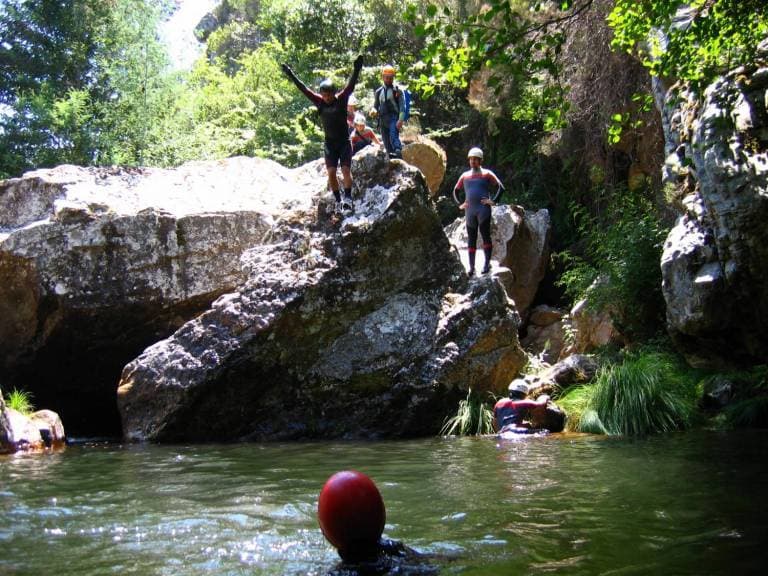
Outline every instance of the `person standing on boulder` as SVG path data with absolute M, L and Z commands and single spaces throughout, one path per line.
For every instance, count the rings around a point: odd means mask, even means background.
M 299 79 L 288 65 L 284 63 L 280 67 L 286 75 L 316 107 L 320 115 L 324 132 L 324 157 L 328 178 L 328 184 L 335 197 L 337 212 L 352 210 L 352 185 L 351 168 L 352 148 L 347 120 L 348 100 L 354 89 L 363 65 L 363 56 L 359 55 L 354 61 L 352 73 L 345 87 L 338 93 L 334 82 L 327 78 L 320 83 L 318 93 L 311 90 Z M 343 200 L 340 192 L 337 171 L 339 164 L 341 166 L 344 189 Z
M 374 91 L 374 105 L 370 112 L 371 116 L 378 117 L 378 126 L 386 150 L 390 158 L 402 158 L 402 145 L 399 134 L 405 119 L 405 108 L 403 91 L 394 84 L 395 68 L 389 64 L 382 67 L 382 85 Z
M 483 152 L 480 148 L 474 147 L 468 153 L 469 170 L 463 173 L 458 180 L 453 190 L 453 196 L 460 209 L 465 210 L 468 239 L 469 275 L 473 276 L 475 272 L 475 258 L 478 234 L 478 229 L 482 237 L 485 262 L 481 273 L 486 274 L 491 270 L 492 241 L 491 236 L 492 207 L 504 190 L 504 186 L 493 172 L 482 167 Z M 490 192 L 492 184 L 498 188 L 492 198 Z M 464 201 L 459 200 L 459 190 L 464 190 Z

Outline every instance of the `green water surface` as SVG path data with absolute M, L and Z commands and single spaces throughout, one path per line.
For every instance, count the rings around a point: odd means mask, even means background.
M 764 574 L 768 550 L 768 465 L 768 433 L 760 431 L 728 432 L 699 431 L 638 440 L 581 436 L 528 437 L 502 441 L 490 438 L 452 438 L 397 442 L 142 446 L 84 443 L 55 454 L 0 456 L 0 575 L 192 575 L 327 574 L 339 560 L 319 531 L 316 516 L 317 495 L 328 476 L 341 469 L 357 469 L 371 476 L 380 488 L 388 512 L 385 534 L 431 556 L 440 574 L 529 575 Z

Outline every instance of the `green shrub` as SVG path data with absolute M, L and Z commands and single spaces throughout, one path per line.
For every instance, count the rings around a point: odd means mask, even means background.
M 493 422 L 494 422 L 492 406 L 491 408 L 469 389 L 466 399 L 460 401 L 456 414 L 446 420 L 440 432 L 441 435 L 477 435 L 490 434 L 494 432 Z
M 32 394 L 28 392 L 19 390 L 15 388 L 5 396 L 5 400 L 7 406 L 25 415 L 31 414 L 34 410 L 32 403 Z
M 589 294 L 589 305 L 595 310 L 609 310 L 618 329 L 633 342 L 654 337 L 664 325 L 664 302 L 661 290 L 661 276 L 660 261 L 662 248 L 667 232 L 646 192 L 618 189 L 611 191 L 595 191 L 595 205 L 591 214 L 583 206 L 571 205 L 571 213 L 581 239 L 580 253 L 564 252 L 555 256 L 566 269 L 557 283 L 574 302 Z
M 680 359 L 669 353 L 654 351 L 642 351 L 629 354 L 617 363 L 605 366 L 598 372 L 594 384 L 573 388 L 557 400 L 568 415 L 568 429 L 572 431 L 637 436 L 686 428 L 692 424 L 696 416 L 696 387 L 694 374 Z
M 696 401 L 695 384 L 690 377 L 690 373 L 681 360 L 670 354 L 658 352 L 632 354 L 620 364 L 602 369 L 597 376 L 591 403 L 609 433 L 637 436 L 660 432 L 665 432 L 690 426 L 696 414 Z

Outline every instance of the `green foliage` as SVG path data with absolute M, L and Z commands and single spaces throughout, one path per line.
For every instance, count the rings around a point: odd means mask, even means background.
M 28 415 L 35 411 L 32 403 L 32 394 L 26 391 L 21 391 L 15 388 L 5 396 L 6 405 L 24 415 Z
M 0 101 L 8 106 L 0 118 L 0 176 L 15 176 L 29 169 L 67 162 L 81 164 L 145 164 L 152 128 L 165 114 L 173 93 L 164 71 L 167 63 L 164 51 L 154 32 L 165 3 L 159 0 L 67 0 L 60 2 L 10 0 L 0 6 L 0 35 L 4 40 L 0 47 Z
M 564 24 L 590 6 L 591 0 L 576 2 L 558 2 L 491 0 L 472 10 L 465 1 L 423 4 L 410 3 L 405 18 L 414 23 L 416 34 L 424 38 L 425 44 L 420 60 L 415 66 L 417 77 L 416 85 L 427 98 L 439 87 L 448 85 L 466 88 L 473 73 L 487 71 L 485 82 L 489 91 L 508 106 L 525 102 L 520 111 L 529 117 L 534 113 L 546 130 L 555 130 L 564 126 L 567 104 L 565 97 L 567 89 L 559 80 L 562 64 L 560 57 L 566 38 Z
M 377 82 L 379 64 L 389 60 L 405 70 L 418 43 L 402 16 L 402 5 L 394 0 L 226 0 L 215 10 L 222 26 L 208 36 L 208 58 L 200 60 L 189 74 L 171 73 L 156 35 L 158 19 L 168 12 L 168 0 L 68 0 L 60 2 L 10 0 L 0 5 L 0 36 L 10 39 L 0 45 L 0 100 L 10 107 L 0 118 L 0 178 L 16 176 L 29 169 L 66 162 L 84 165 L 120 164 L 173 166 L 192 159 L 213 159 L 242 154 L 269 157 L 289 166 L 302 163 L 322 155 L 322 138 L 316 111 L 283 75 L 278 64 L 287 61 L 310 86 L 327 75 L 346 81 L 356 54 L 366 53 L 373 68 L 362 77 Z M 360 82 L 358 95 L 374 86 Z
M 689 373 L 680 360 L 672 355 L 660 353 L 641 354 L 634 356 L 629 356 L 620 364 L 601 370 L 596 377 L 591 403 L 608 433 L 637 436 L 689 427 L 694 420 L 696 399 L 694 382 L 688 377 Z
M 558 399 L 558 403 L 568 414 L 568 428 L 574 431 L 617 435 L 638 436 L 666 432 L 691 426 L 697 417 L 695 373 L 688 368 L 680 358 L 671 354 L 654 350 L 629 353 L 617 363 L 605 366 L 598 372 L 594 384 L 582 386 L 572 389 Z
M 466 399 L 460 401 L 456 414 L 446 420 L 440 432 L 441 435 L 477 435 L 490 434 L 494 432 L 494 420 L 492 406 L 490 407 L 469 389 Z
M 610 311 L 614 320 L 628 337 L 650 337 L 663 322 L 664 305 L 661 290 L 660 260 L 663 243 L 668 230 L 656 214 L 653 204 L 639 191 L 619 190 L 602 192 L 596 199 L 595 214 L 582 207 L 572 203 L 571 213 L 583 245 L 583 253 L 563 252 L 557 256 L 566 269 L 558 283 L 574 301 L 589 296 L 588 300 L 593 309 Z
M 762 0 L 674 0 L 656 1 L 617 0 L 607 20 L 614 31 L 612 46 L 637 55 L 654 76 L 679 79 L 699 88 L 709 83 L 716 75 L 752 61 L 758 44 L 768 36 L 768 5 Z M 667 35 L 665 40 L 651 33 L 655 29 Z
M 568 416 L 566 423 L 568 430 L 577 432 L 598 433 L 604 434 L 607 433 L 600 423 L 601 430 L 596 430 L 587 424 L 587 420 L 593 419 L 589 413 L 595 411 L 590 408 L 591 394 L 593 389 L 593 385 L 581 385 L 572 387 L 556 398 L 557 404 L 565 411 Z

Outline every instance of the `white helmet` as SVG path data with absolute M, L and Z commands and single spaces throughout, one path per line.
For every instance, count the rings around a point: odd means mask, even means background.
M 469 151 L 467 155 L 467 158 L 473 158 L 471 157 L 479 158 L 481 161 L 483 158 L 483 151 L 478 147 L 474 147 L 469 150 Z
M 509 385 L 507 390 L 511 393 L 517 393 L 523 397 L 527 395 L 530 389 L 524 379 L 514 379 Z
M 354 115 L 354 119 L 353 122 L 355 125 L 362 124 L 364 125 L 366 122 L 365 116 L 359 112 Z
M 354 106 L 358 105 L 358 101 L 356 97 L 353 94 L 349 96 L 347 104 L 350 105 L 354 105 Z

